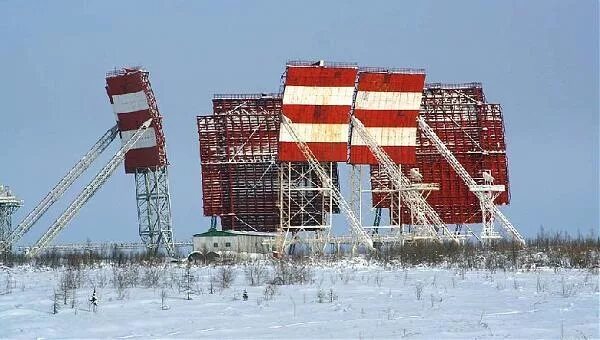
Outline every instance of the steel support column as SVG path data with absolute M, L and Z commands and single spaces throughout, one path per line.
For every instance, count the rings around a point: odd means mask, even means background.
M 173 233 L 172 228 L 170 197 L 167 166 L 157 167 L 158 168 L 137 169 L 135 173 L 136 195 L 139 229 L 139 234 L 143 243 L 152 251 L 157 251 L 160 246 L 163 245 L 168 255 L 174 255 Z

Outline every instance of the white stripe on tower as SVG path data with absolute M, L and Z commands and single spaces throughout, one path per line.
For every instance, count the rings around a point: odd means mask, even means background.
M 354 91 L 354 87 L 329 87 L 307 86 L 286 86 L 283 98 L 283 105 L 320 105 L 324 106 L 331 105 L 351 105 Z
M 416 146 L 416 138 L 417 128 L 411 127 L 366 127 L 366 129 L 379 146 Z M 352 145 L 359 146 L 368 145 L 360 136 L 358 133 L 352 133 Z
M 301 141 L 309 143 L 319 143 L 323 142 L 328 143 L 347 143 L 348 135 L 348 124 L 321 124 L 299 123 L 291 123 L 293 130 Z M 281 142 L 295 142 L 295 139 L 288 133 L 287 129 L 282 127 L 281 130 L 279 140 Z
M 156 139 L 155 129 L 151 128 L 146 130 L 146 131 L 138 141 L 134 145 L 131 149 L 139 149 L 153 147 L 157 146 Z M 130 130 L 126 131 L 121 131 L 121 141 L 123 145 L 130 140 L 137 130 Z
M 357 94 L 355 104 L 355 110 L 419 110 L 422 96 L 422 92 L 386 92 L 364 91 L 358 91 Z
M 149 109 L 148 100 L 146 95 L 144 91 L 139 91 L 139 92 L 123 94 L 121 95 L 112 95 L 113 105 L 113 110 L 116 114 L 121 113 L 125 113 L 138 111 L 145 110 Z

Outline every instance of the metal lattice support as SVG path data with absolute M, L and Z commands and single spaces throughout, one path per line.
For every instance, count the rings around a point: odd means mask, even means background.
M 282 162 L 279 169 L 280 182 L 280 227 L 283 238 L 279 247 L 284 250 L 287 245 L 298 243 L 308 243 L 309 248 L 318 252 L 323 251 L 331 231 L 334 208 L 333 198 L 331 191 L 336 184 L 332 181 L 324 183 L 309 165 L 287 162 Z M 334 170 L 332 162 L 322 165 L 327 168 L 329 178 L 334 178 Z M 312 237 L 313 231 L 316 237 Z M 304 242 L 309 239 L 312 242 Z
M 137 169 L 135 173 L 136 195 L 139 229 L 139 234 L 144 244 L 152 251 L 157 251 L 160 245 L 164 245 L 166 251 L 170 256 L 174 255 L 173 233 L 172 228 L 170 195 L 169 188 L 167 165 L 153 169 Z
M 392 161 L 382 148 L 378 145 L 359 119 L 351 117 L 354 129 L 368 145 L 370 150 L 377 159 L 382 170 L 386 172 L 394 188 L 399 190 L 402 200 L 409 208 L 414 217 L 417 225 L 411 232 L 411 238 L 416 239 L 433 239 L 438 240 L 446 238 L 457 242 L 461 242 L 456 235 L 450 232 L 435 210 L 430 206 L 422 195 L 421 185 L 412 183 L 412 181 L 401 172 L 397 165 L 392 162 Z
M 31 249 L 27 255 L 30 257 L 36 256 L 41 251 L 66 227 L 71 220 L 89 200 L 103 185 L 114 172 L 118 166 L 123 160 L 126 154 L 140 139 L 143 135 L 150 127 L 152 120 L 151 118 L 142 124 L 127 142 L 125 142 L 117 152 L 86 186 L 40 238 Z
M 504 185 L 492 185 L 493 179 L 489 173 L 484 173 L 484 184 L 480 185 L 475 181 L 467 171 L 435 133 L 422 117 L 418 118 L 419 127 L 440 153 L 448 162 L 460 177 L 479 200 L 483 217 L 483 227 L 481 235 L 482 241 L 498 238 L 498 234 L 494 229 L 494 216 L 499 219 L 504 230 L 523 246 L 527 243 L 516 229 L 494 203 L 494 199 L 505 190 Z
M 118 127 L 115 125 L 104 133 L 100 138 L 91 148 L 69 171 L 56 185 L 21 222 L 6 238 L 6 243 L 9 247 L 21 239 L 55 202 L 59 200 L 65 192 L 91 165 L 106 149 L 113 141 L 116 137 L 118 132 Z
M 328 173 L 323 166 L 323 164 L 319 163 L 309 147 L 303 140 L 299 138 L 295 130 L 291 125 L 291 121 L 284 116 L 282 116 L 281 122 L 283 126 L 292 137 L 300 150 L 308 162 L 311 170 L 315 173 L 321 184 L 321 187 L 328 189 L 329 202 L 332 206 L 334 201 L 338 204 L 341 212 L 345 215 L 354 238 L 356 238 L 357 242 L 365 246 L 370 250 L 374 250 L 373 244 L 372 240 L 362 227 L 361 223 L 350 205 L 345 199 L 338 188 L 333 182 L 331 171 Z M 329 166 L 331 170 L 332 165 Z
M 10 243 L 7 241 L 12 231 L 12 216 L 17 209 L 22 206 L 23 202 L 13 195 L 9 188 L 6 186 L 0 185 L 0 251 L 2 251 L 5 246 L 10 249 Z

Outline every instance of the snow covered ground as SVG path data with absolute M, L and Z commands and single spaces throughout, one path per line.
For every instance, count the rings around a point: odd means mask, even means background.
M 58 286 L 63 270 L 41 270 L 28 267 L 0 268 L 0 338 L 113 338 L 118 339 L 141 338 L 292 338 L 318 339 L 323 338 L 362 339 L 403 338 L 420 339 L 525 338 L 529 339 L 550 338 L 590 339 L 599 338 L 599 303 L 598 274 L 576 270 L 539 270 L 534 272 L 468 271 L 434 268 L 389 269 L 357 262 L 343 262 L 332 265 L 314 266 L 312 283 L 279 287 L 271 300 L 265 298 L 265 285 L 249 286 L 242 266 L 235 267 L 236 277 L 232 287 L 221 290 L 213 284 L 214 294 L 210 294 L 210 278 L 218 272 L 217 267 L 193 267 L 191 271 L 197 279 L 193 289 L 197 291 L 189 301 L 175 284 L 185 272 L 184 266 L 169 265 L 162 271 L 159 288 L 144 288 L 144 268 L 140 268 L 138 287 L 117 292 L 112 283 L 113 271 L 111 267 L 84 270 L 83 284 L 76 292 L 76 307 L 71 309 L 72 299 L 56 313 L 52 314 L 54 291 Z M 87 301 L 92 293 L 92 284 L 96 285 L 100 303 L 96 313 L 91 312 Z M 249 301 L 242 301 L 241 296 L 244 289 L 248 291 Z M 161 298 L 163 291 L 167 294 L 163 308 Z

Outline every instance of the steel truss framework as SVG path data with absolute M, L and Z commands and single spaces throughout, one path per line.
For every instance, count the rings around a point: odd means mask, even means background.
M 362 226 L 351 204 L 346 201 L 342 195 L 339 188 L 335 185 L 332 173 L 333 166 L 329 166 L 329 173 L 322 163 L 319 162 L 306 143 L 297 134 L 290 120 L 283 116 L 281 124 L 293 138 L 293 139 L 306 159 L 310 170 L 314 172 L 319 181 L 313 184 L 320 185 L 318 189 L 319 196 L 329 199 L 329 204 L 323 204 L 322 207 L 329 206 L 330 210 L 334 202 L 338 205 L 340 210 L 345 216 L 349 224 L 349 229 L 352 234 L 354 244 L 359 245 L 363 245 L 370 250 L 374 250 L 373 241 L 365 231 Z M 290 212 L 287 212 L 288 220 L 286 221 L 282 220 L 282 229 L 278 238 L 276 247 L 277 251 L 281 253 L 285 250 L 291 234 L 293 239 L 299 234 L 294 234 L 289 224 L 285 225 L 283 222 L 289 222 L 289 218 Z M 317 231 L 315 238 L 308 238 L 306 241 L 320 248 L 312 250 L 325 251 L 325 247 L 329 244 L 329 239 L 331 227 L 329 226 Z M 284 199 L 283 191 L 291 192 L 291 188 L 282 188 L 282 203 Z M 287 173 L 292 173 L 289 169 Z M 292 238 L 291 243 L 295 242 Z
M 132 124 L 140 124 L 140 120 L 132 120 L 133 115 L 146 118 L 151 118 L 153 122 L 152 127 L 155 133 L 155 146 L 139 148 L 132 148 L 125 158 L 125 173 L 134 173 L 138 219 L 138 228 L 141 239 L 151 251 L 157 251 L 160 245 L 164 245 L 166 252 L 170 255 L 174 254 L 168 175 L 168 164 L 165 138 L 162 126 L 162 117 L 159 111 L 155 95 L 152 89 L 149 77 L 149 72 L 139 67 L 134 67 L 115 70 L 106 74 L 107 92 L 113 104 L 116 96 L 133 95 L 141 90 L 144 95 L 142 100 L 145 104 L 130 112 L 121 103 L 117 110 L 122 108 L 125 112 L 116 112 L 119 128 L 126 131 L 130 130 Z M 123 95 L 123 88 L 127 90 Z
M 152 251 L 156 252 L 161 244 L 164 245 L 165 249 L 168 254 L 173 255 L 175 251 L 173 243 L 173 234 L 171 216 L 171 208 L 169 187 L 167 166 L 163 166 L 152 169 L 137 169 L 135 173 L 136 195 L 137 208 L 139 227 L 139 234 L 143 243 Z
M 336 200 L 331 198 L 332 187 L 323 184 L 315 174 L 316 167 L 306 163 L 279 163 L 275 160 L 281 101 L 280 95 L 254 95 L 219 95 L 213 100 L 214 116 L 198 117 L 202 166 L 205 216 L 220 216 L 223 229 L 273 231 L 278 229 L 292 236 L 285 238 L 291 243 L 299 242 L 299 233 L 305 231 L 318 231 L 315 237 L 304 239 L 320 248 L 326 241 L 331 222 L 331 213 L 337 213 Z M 451 232 L 444 223 L 459 225 L 493 220 L 494 211 L 489 207 L 482 209 L 492 213 L 481 215 L 482 202 L 491 202 L 497 197 L 497 203 L 508 204 L 509 191 L 485 191 L 489 199 L 483 201 L 475 197 L 432 142 L 420 131 L 417 136 L 417 165 L 392 168 L 384 171 L 378 165 L 371 168 L 373 206 L 390 208 L 390 225 L 372 229 L 371 239 L 382 242 L 422 238 L 461 240 L 460 229 Z M 487 175 L 508 188 L 508 176 L 502 116 L 500 105 L 486 103 L 481 84 L 474 83 L 458 85 L 430 84 L 425 88 L 421 113 L 460 163 L 471 173 L 477 174 L 477 183 L 484 184 Z M 353 166 L 351 176 L 352 197 L 350 205 L 362 221 L 362 192 L 361 167 Z M 263 202 L 276 210 L 277 218 L 258 221 L 257 217 L 264 216 L 259 202 L 245 197 L 262 197 L 251 190 L 244 190 L 244 182 L 262 187 L 269 195 Z M 337 165 L 320 163 L 320 167 L 337 182 Z M 395 185 L 388 180 L 389 172 L 398 178 Z M 259 123 L 267 114 L 272 116 L 268 124 Z M 377 232 L 387 226 L 392 232 L 384 235 Z M 483 237 L 495 235 L 490 229 Z M 265 129 L 274 134 L 265 137 Z M 249 179 L 240 183 L 240 178 Z
M 41 201 L 26 216 L 12 232 L 8 236 L 6 240 L 6 246 L 9 247 L 19 241 L 45 213 L 51 206 L 59 200 L 66 191 L 91 165 L 106 149 L 113 141 L 116 137 L 118 133 L 118 128 L 116 125 L 106 131 L 90 149 L 69 171 Z M 0 243 L 0 252 L 3 247 Z
M 47 246 L 68 224 L 79 211 L 102 186 L 114 172 L 118 166 L 123 160 L 126 154 L 150 127 L 152 119 L 149 119 L 140 126 L 127 142 L 122 145 L 121 147 L 109 161 L 84 188 L 71 203 L 31 248 L 28 254 L 29 258 L 35 256 Z
M 213 100 L 213 115 L 197 117 L 200 146 L 203 198 L 203 210 L 205 216 L 219 216 L 223 230 L 238 230 L 272 232 L 279 230 L 281 226 L 281 219 L 279 206 L 281 165 L 277 160 L 281 96 L 277 94 L 229 94 L 216 96 Z M 338 211 L 335 203 L 331 208 L 325 203 L 328 199 L 317 193 L 318 180 L 305 163 L 291 163 L 289 167 L 292 186 L 299 189 L 293 191 L 288 201 L 289 209 L 294 212 L 290 225 L 301 226 L 306 230 L 322 230 L 323 224 L 328 225 L 327 218 L 330 209 L 334 214 Z M 339 186 L 336 163 L 330 165 L 335 185 Z
M 505 185 L 506 191 L 497 193 L 496 204 L 508 204 L 509 200 L 508 166 L 502 113 L 500 105 L 487 103 L 480 83 L 469 83 L 467 84 L 427 84 L 423 96 L 420 115 L 452 153 L 458 161 L 475 179 L 480 185 L 484 183 L 484 173 L 491 174 L 495 179 L 494 184 Z M 472 223 L 480 223 L 484 221 L 479 200 L 469 189 L 420 128 L 417 137 L 417 164 L 403 169 L 404 174 L 410 176 L 411 168 L 417 168 L 425 183 L 439 183 L 439 191 L 432 191 L 427 200 L 446 223 L 461 225 Z M 371 185 L 373 189 L 373 207 L 389 208 L 397 194 L 389 191 L 390 186 L 385 174 L 375 165 L 371 170 Z M 397 225 L 411 222 L 410 212 L 406 209 L 390 209 L 390 219 Z
M 398 191 L 403 202 L 414 216 L 414 220 L 416 221 L 415 228 L 405 235 L 398 235 L 403 239 L 414 240 L 418 239 L 437 240 L 449 239 L 460 243 L 458 236 L 450 231 L 434 209 L 431 207 L 422 195 L 422 191 L 423 185 L 419 183 L 415 184 L 405 175 L 402 172 L 400 167 L 392 162 L 389 156 L 385 152 L 376 142 L 359 119 L 352 117 L 351 120 L 354 131 L 360 135 L 361 139 L 367 143 L 369 148 L 390 180 L 391 187 Z
M 0 185 L 0 251 L 6 246 L 10 247 L 10 243 L 8 241 L 9 237 L 13 230 L 12 227 L 12 215 L 17 209 L 23 205 L 22 201 L 12 194 L 9 187 Z
M 470 175 L 439 138 L 427 124 L 421 116 L 418 120 L 419 126 L 424 133 L 435 146 L 439 152 L 452 167 L 468 187 L 471 192 L 478 198 L 482 212 L 483 226 L 480 237 L 482 241 L 487 242 L 501 236 L 494 230 L 494 218 L 497 217 L 500 221 L 502 226 L 509 236 L 513 238 L 522 245 L 525 246 L 526 242 L 516 229 L 497 207 L 494 202 L 498 195 L 506 189 L 503 185 L 493 185 L 494 178 L 487 172 L 483 174 L 484 184 L 478 184 Z
M 335 180 L 323 182 L 313 168 L 307 163 L 282 162 L 279 167 L 279 192 L 280 232 L 286 233 L 285 239 L 287 243 L 307 243 L 313 251 L 322 252 L 331 233 L 333 213 L 339 213 L 339 208 L 333 199 L 332 190 L 339 190 L 337 164 L 329 162 L 320 164 L 326 172 L 328 177 Z M 288 245 L 284 243 L 279 249 L 284 249 Z

